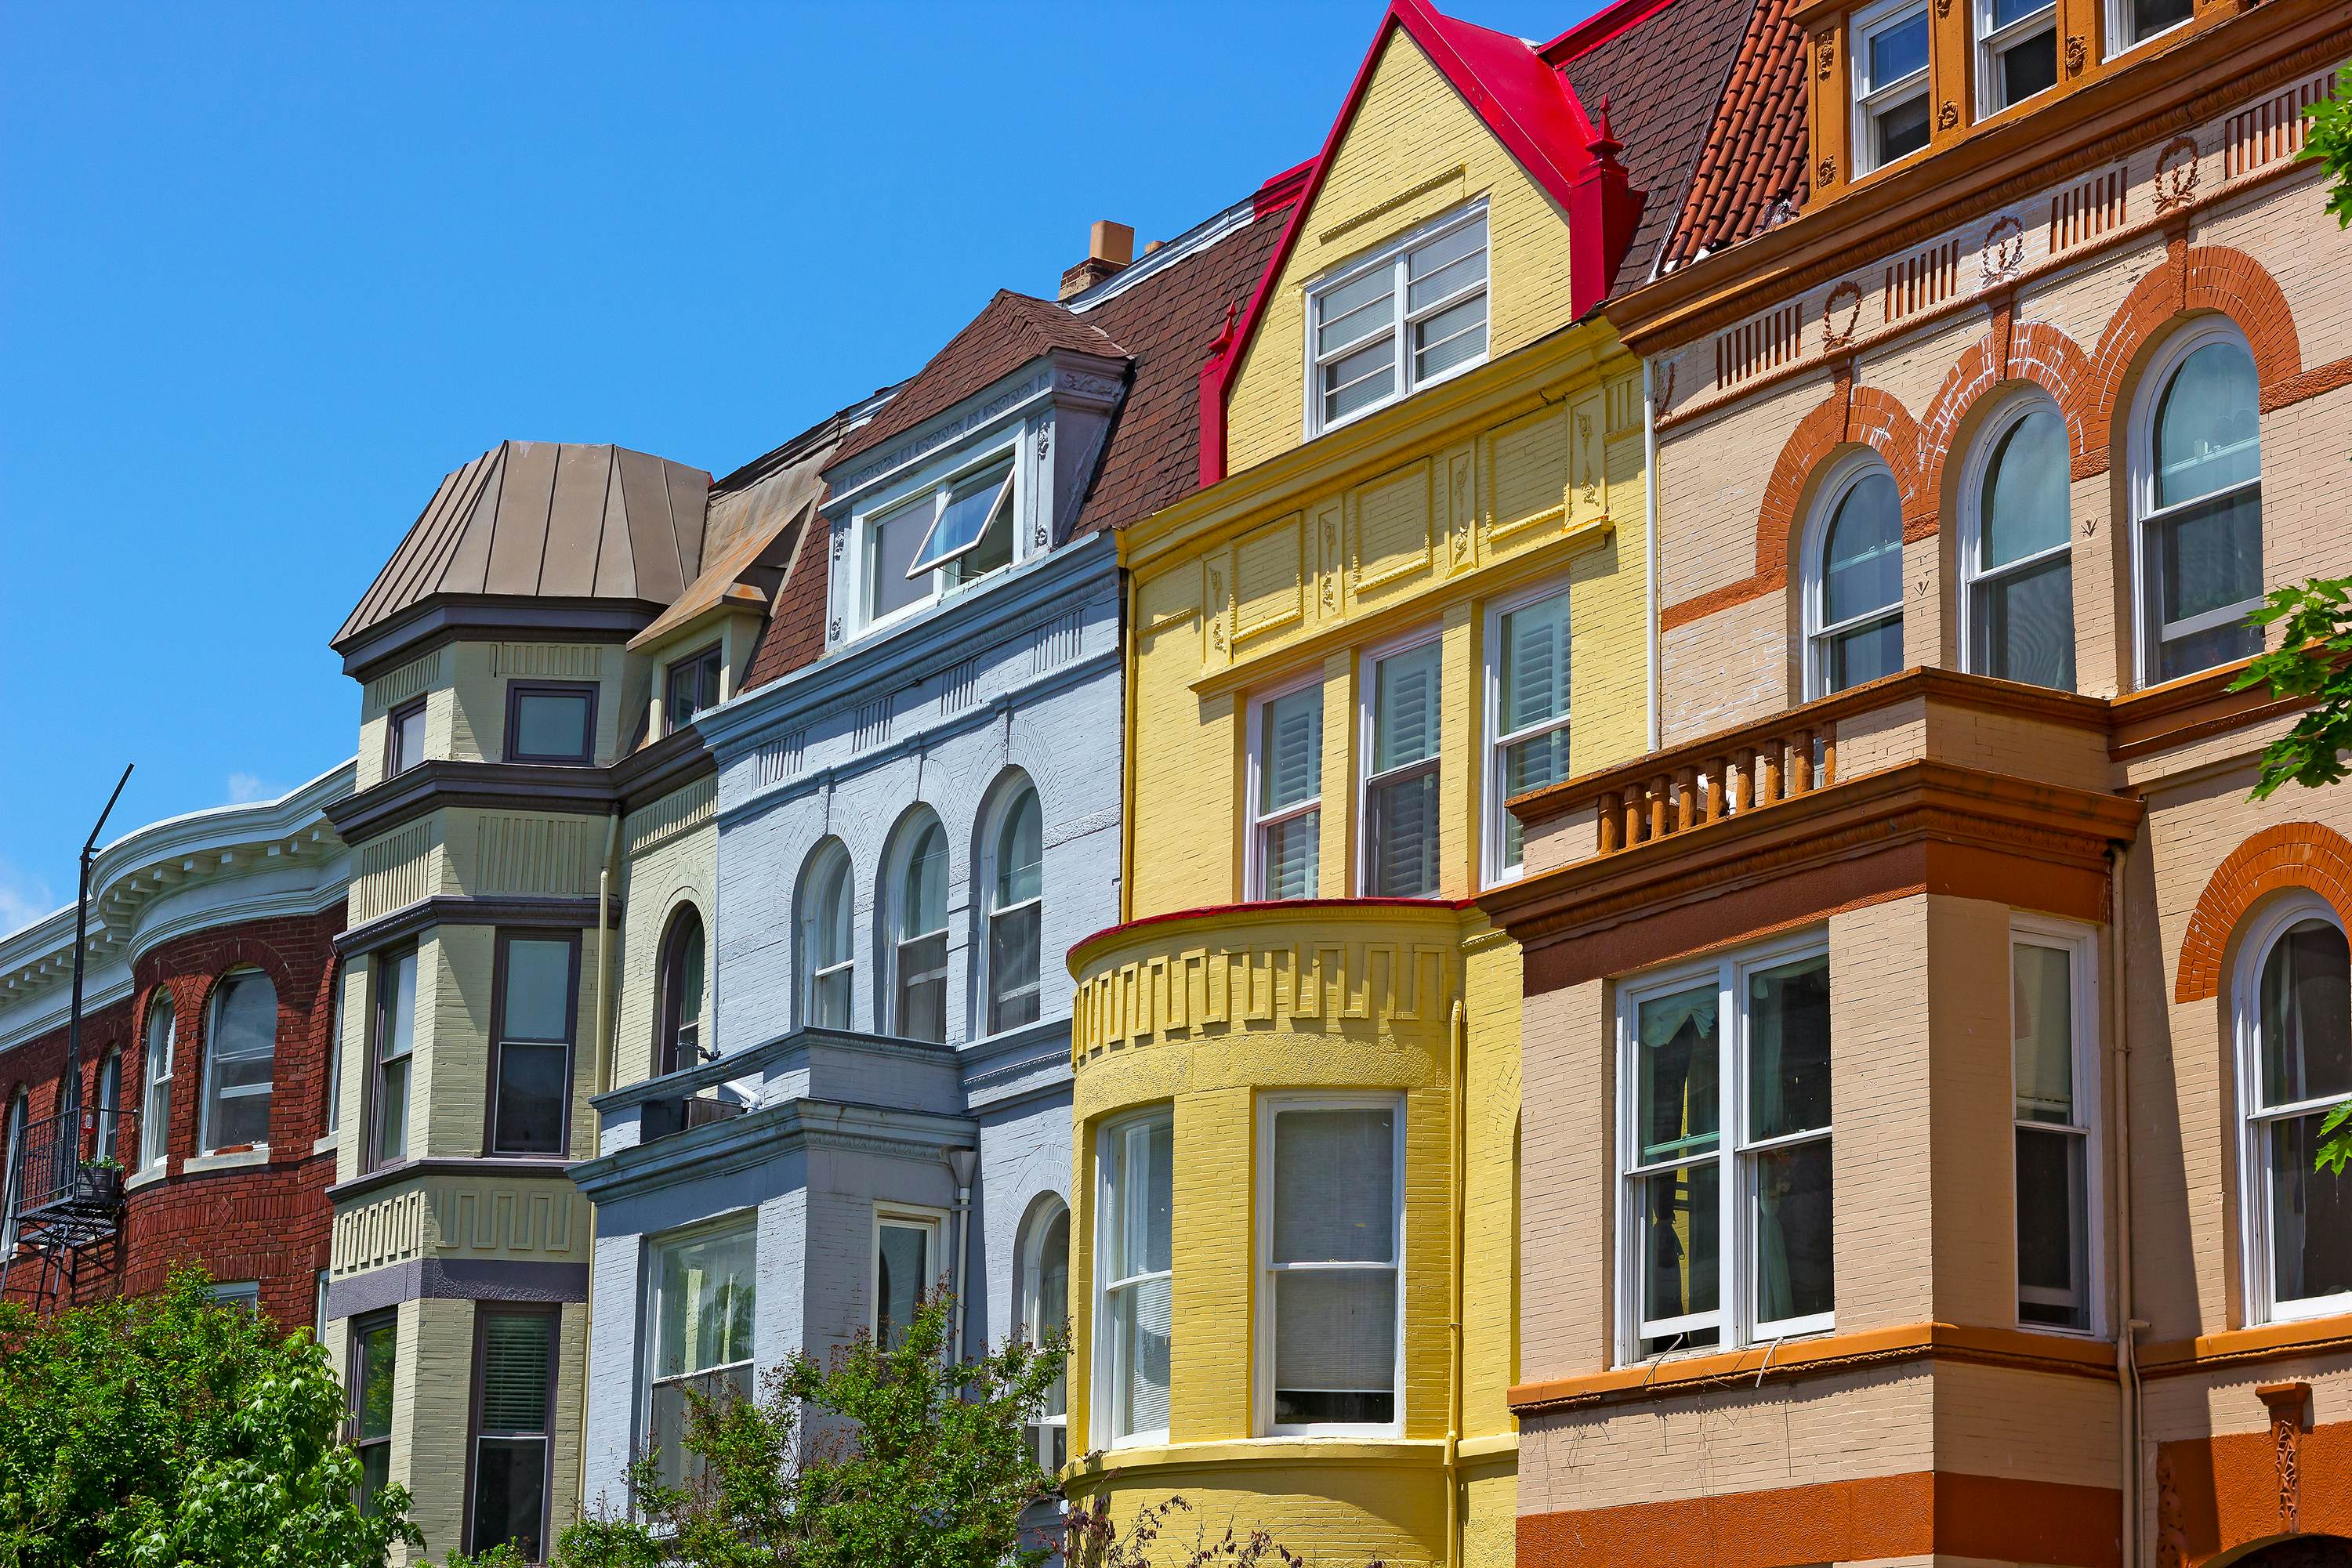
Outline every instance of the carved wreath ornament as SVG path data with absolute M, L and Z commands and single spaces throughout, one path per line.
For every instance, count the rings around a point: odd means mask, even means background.
M 1860 285 L 1850 279 L 1843 282 L 1831 291 L 1823 305 L 1823 346 L 1826 350 L 1840 350 L 1851 344 L 1856 333 L 1864 296 Z M 1843 314 L 1843 325 L 1838 320 L 1841 310 Z
M 2155 172 L 2156 212 L 2162 213 L 2188 205 L 2193 198 L 2199 180 L 2199 147 L 2193 136 L 2184 133 L 2167 144 L 2158 154 Z
M 2023 225 L 2014 215 L 2005 215 L 1989 228 L 1980 254 L 1981 284 L 1990 287 L 2010 280 L 2022 268 L 2024 245 Z

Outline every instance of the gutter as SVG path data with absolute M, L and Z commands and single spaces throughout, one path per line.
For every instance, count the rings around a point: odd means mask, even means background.
M 1662 746 L 1662 663 L 1659 591 L 1660 560 L 1656 406 L 1653 377 L 1654 361 L 1645 356 L 1642 362 L 1643 402 L 1644 530 L 1644 627 L 1647 697 L 1647 749 L 1655 753 Z
M 1450 1255 L 1448 1419 L 1444 1448 L 1447 1563 L 1461 1565 L 1464 1526 L 1460 1452 L 1464 1417 L 1465 1353 L 1464 1349 L 1465 1227 L 1466 1129 L 1466 1009 L 1458 996 L 1454 1002 L 1451 1019 L 1449 1147 L 1450 1151 L 1449 1251 Z
M 2123 843 L 2113 850 L 2110 857 L 2108 998 L 2115 1062 L 2116 1095 L 2114 1177 L 2116 1186 L 2117 1260 L 2116 1355 L 2118 1387 L 2119 1490 L 2121 1498 L 2121 1563 L 2124 1568 L 2138 1568 L 2138 1529 L 2141 1521 L 2139 1446 L 2141 1392 L 2135 1336 L 2145 1324 L 2134 1316 L 2131 1180 L 2128 1011 L 2124 984 L 2128 967 L 2124 949 L 2125 875 L 2131 846 Z

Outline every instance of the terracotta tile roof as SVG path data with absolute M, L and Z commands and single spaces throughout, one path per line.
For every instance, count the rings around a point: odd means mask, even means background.
M 1798 0 L 1756 0 L 1676 218 L 1675 227 L 1660 250 L 1656 267 L 1663 272 L 1690 263 L 1701 250 L 1717 251 L 1757 234 L 1775 221 L 1775 209 L 1785 200 L 1789 214 L 1801 208 L 1810 195 L 1803 33 L 1792 21 Z
M 1072 537 L 1125 525 L 1162 508 L 1199 486 L 1200 372 L 1231 308 L 1245 306 L 1284 228 L 1287 210 L 1273 210 L 1096 306 L 1085 315 L 1128 347 L 1133 365 L 1130 384 Z
M 1641 219 L 1615 276 L 1614 292 L 1646 280 L 1663 245 L 1675 233 L 1696 161 L 1707 138 L 1727 77 L 1732 75 L 1748 11 L 1758 0 L 1669 0 L 1565 58 L 1561 67 L 1586 111 L 1598 117 L 1604 98 L 1632 187 L 1646 193 Z M 1573 33 L 1546 49 L 1557 60 L 1562 47 L 1574 47 Z
M 926 363 L 869 423 L 847 436 L 833 459 L 838 463 L 910 429 L 989 386 L 1002 376 L 1055 349 L 1064 349 L 1112 358 L 1126 358 L 1126 350 L 1107 333 L 1055 302 L 1000 289 L 982 310 Z

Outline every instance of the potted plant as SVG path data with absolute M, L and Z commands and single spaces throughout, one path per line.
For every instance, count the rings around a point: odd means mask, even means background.
M 111 1209 L 121 1203 L 124 1170 L 120 1161 L 110 1156 L 100 1156 L 81 1162 L 76 1176 L 75 1197 L 82 1205 Z

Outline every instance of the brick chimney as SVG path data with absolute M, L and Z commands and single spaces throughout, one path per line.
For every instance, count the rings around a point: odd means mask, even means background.
M 1087 257 L 1061 275 L 1058 298 L 1066 300 L 1125 268 L 1134 260 L 1134 229 L 1129 225 L 1101 219 L 1091 225 Z

